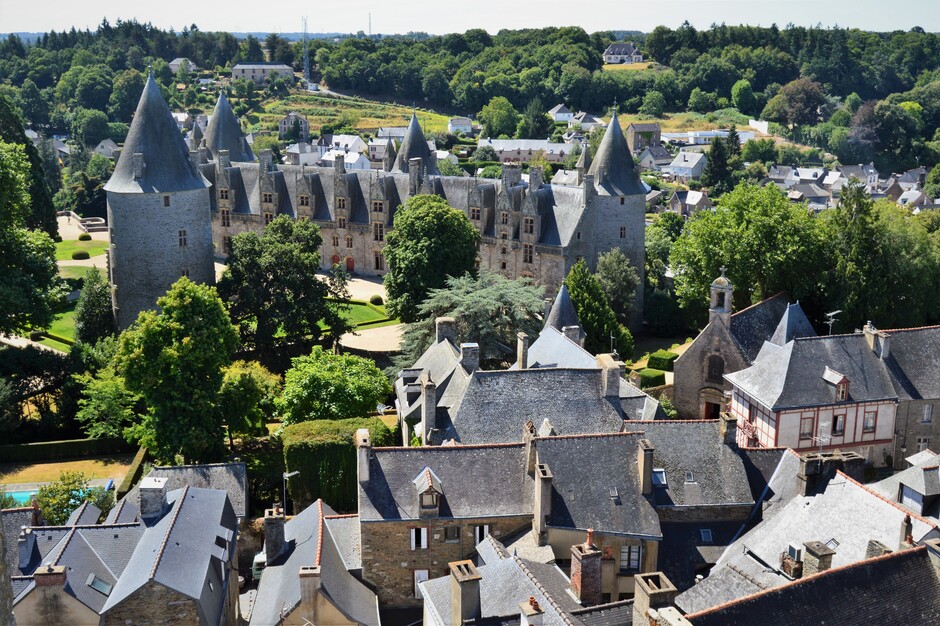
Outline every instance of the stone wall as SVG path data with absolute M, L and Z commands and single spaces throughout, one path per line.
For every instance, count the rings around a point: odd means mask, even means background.
M 492 535 L 499 540 L 521 529 L 531 527 L 531 516 L 516 516 L 505 518 L 484 518 L 453 520 L 445 518 L 396 522 L 361 522 L 361 548 L 363 571 L 363 578 L 378 588 L 379 605 L 393 607 L 420 606 L 422 601 L 414 597 L 414 570 L 428 570 L 429 579 L 449 575 L 448 563 L 469 558 L 475 553 L 474 526 L 488 524 Z M 426 549 L 411 550 L 411 528 L 428 528 L 428 545 Z M 451 542 L 445 539 L 445 527 L 459 526 L 459 539 Z
M 708 522 L 745 521 L 753 508 L 753 504 L 738 504 L 740 505 L 714 506 L 703 505 L 699 506 L 662 506 L 655 508 L 662 522 Z
M 904 459 L 918 452 L 918 438 L 928 438 L 928 448 L 932 450 L 940 450 L 940 399 L 933 398 L 921 400 L 901 400 L 897 407 L 895 429 L 897 434 L 893 460 L 894 469 L 903 469 L 908 466 Z M 924 406 L 930 406 L 929 413 L 929 421 L 924 421 Z M 901 452 L 902 445 L 907 449 Z
M 130 623 L 139 626 L 155 625 L 168 626 L 191 626 L 200 622 L 195 600 L 151 580 L 123 601 L 104 614 L 101 622 L 103 626 L 125 626 Z
M 674 363 L 674 378 L 673 401 L 680 418 L 699 419 L 704 417 L 705 409 L 705 397 L 723 398 L 723 392 L 731 389 L 731 385 L 725 381 L 708 381 L 708 361 L 710 356 L 720 356 L 724 362 L 724 374 L 735 372 L 747 367 L 747 363 L 732 339 L 724 318 L 716 316 L 696 338 L 686 351 Z

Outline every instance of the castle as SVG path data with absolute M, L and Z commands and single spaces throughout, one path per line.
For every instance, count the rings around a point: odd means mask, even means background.
M 437 194 L 466 215 L 482 235 L 478 266 L 511 278 L 529 277 L 554 295 L 572 265 L 583 258 L 593 270 L 598 255 L 617 247 L 626 254 L 642 278 L 644 265 L 645 193 L 615 114 L 592 162 L 585 151 L 573 172 L 560 172 L 549 184 L 537 167 L 525 177 L 518 165 L 504 165 L 500 180 L 442 175 L 414 114 L 399 149 L 389 144 L 381 169 L 347 172 L 342 158 L 332 167 L 275 164 L 270 151 L 260 151 L 256 161 L 225 95 L 221 94 L 203 137 L 194 130 L 188 156 L 177 132 L 170 133 L 162 127 L 169 112 L 154 83 L 148 81 L 121 157 L 107 189 L 112 230 L 112 285 L 116 287 L 115 309 L 121 329 L 127 326 L 184 272 L 199 282 L 211 282 L 211 250 L 207 251 L 205 238 L 210 231 L 216 257 L 226 257 L 233 236 L 243 232 L 260 232 L 277 214 L 317 223 L 322 233 L 321 264 L 324 270 L 338 264 L 361 275 L 380 276 L 387 271 L 382 249 L 398 208 L 415 194 Z M 188 239 L 170 254 L 169 240 L 185 232 Z M 636 292 L 637 322 L 642 318 L 642 281 Z M 189 211 L 185 225 L 174 213 L 177 208 Z M 147 240 L 140 247 L 123 250 L 138 239 Z M 172 170 L 178 179 L 163 180 Z M 198 257 L 205 267 L 191 264 Z

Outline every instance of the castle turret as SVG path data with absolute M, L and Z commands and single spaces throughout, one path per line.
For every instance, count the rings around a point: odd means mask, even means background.
M 244 137 L 238 122 L 223 91 L 220 95 L 215 108 L 207 126 L 204 139 L 205 144 L 215 159 L 220 150 L 228 150 L 230 160 L 234 162 L 250 162 L 255 160 L 252 151 Z
M 733 308 L 732 300 L 733 292 L 733 286 L 729 279 L 725 276 L 726 269 L 723 265 L 720 269 L 721 275 L 711 284 L 710 293 L 709 322 L 718 317 L 722 319 L 726 325 L 730 325 L 730 319 Z
M 408 173 L 411 160 L 418 158 L 422 160 L 425 176 L 440 175 L 436 164 L 436 160 L 432 158 L 430 149 L 418 122 L 416 115 L 414 112 L 402 142 L 392 171 Z
M 385 154 L 383 158 L 383 170 L 390 173 L 393 169 L 397 158 L 397 154 L 394 141 L 391 137 L 389 137 L 386 144 Z
M 214 283 L 214 272 L 209 183 L 193 164 L 184 141 L 157 84 L 151 74 L 146 83 L 131 124 L 123 150 L 110 179 L 105 186 L 111 243 L 109 250 L 109 277 L 112 290 L 112 301 L 118 326 L 122 331 L 134 322 L 141 311 L 156 309 L 156 301 L 182 276 L 188 276 L 195 282 Z
M 645 197 L 645 190 L 640 180 L 637 172 L 624 135 L 617 118 L 616 112 L 614 112 L 604 136 L 590 165 L 589 173 L 593 175 L 598 195 L 621 196 L 641 195 Z

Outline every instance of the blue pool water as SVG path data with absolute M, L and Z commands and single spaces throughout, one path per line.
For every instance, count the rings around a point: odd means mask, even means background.
M 32 496 L 38 493 L 38 491 L 11 491 L 6 494 L 10 496 L 17 502 L 22 505 L 28 505 Z

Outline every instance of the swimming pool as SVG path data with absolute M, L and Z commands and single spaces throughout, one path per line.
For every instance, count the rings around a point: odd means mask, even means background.
M 37 494 L 38 492 L 39 491 L 35 490 L 30 491 L 10 491 L 5 494 L 12 497 L 18 504 L 23 505 L 28 505 L 32 496 Z

